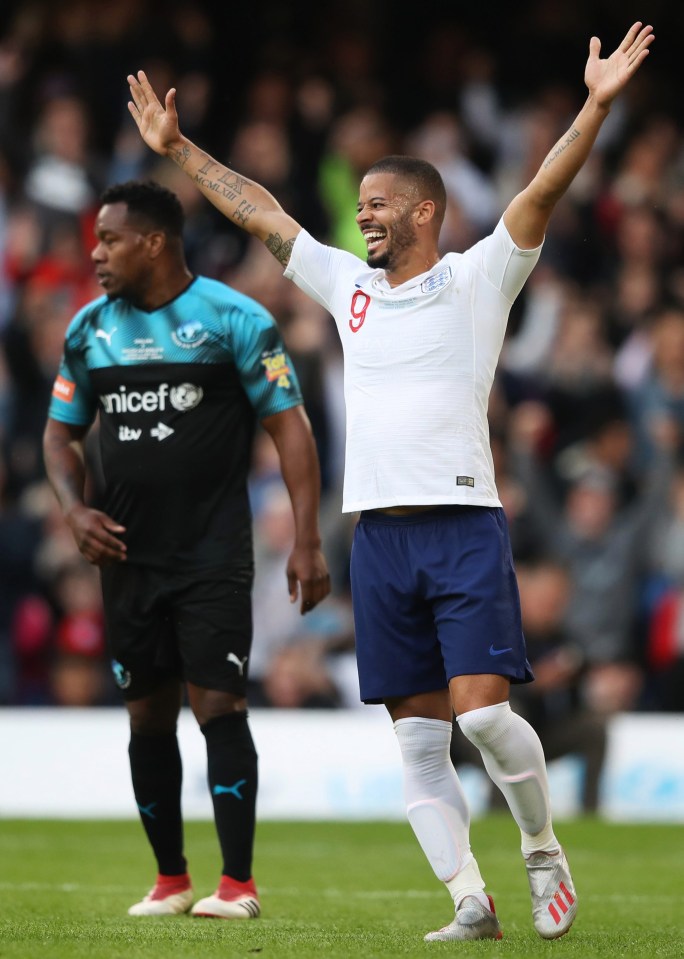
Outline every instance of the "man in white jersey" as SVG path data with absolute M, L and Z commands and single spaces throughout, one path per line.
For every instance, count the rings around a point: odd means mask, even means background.
M 449 756 L 452 712 L 466 737 L 480 749 L 488 773 L 504 794 L 519 828 L 532 899 L 533 922 L 541 937 L 553 940 L 568 931 L 576 915 L 577 900 L 567 861 L 553 831 L 544 755 L 536 732 L 508 706 L 509 683 L 530 681 L 506 524 L 496 490 L 488 438 L 487 404 L 510 307 L 538 258 L 551 212 L 585 161 L 614 99 L 648 55 L 653 29 L 636 22 L 610 57 L 601 60 L 599 39 L 591 38 L 585 76 L 589 96 L 570 129 L 553 148 L 528 187 L 513 199 L 493 233 L 465 253 L 440 256 L 437 244 L 446 201 L 441 177 L 430 164 L 407 157 L 387 157 L 372 166 L 361 181 L 357 221 L 367 243 L 367 261 L 317 243 L 263 188 L 215 161 L 180 133 L 172 88 L 161 105 L 143 72 L 128 77 L 132 99 L 129 108 L 147 145 L 173 160 L 226 217 L 264 242 L 290 278 L 334 315 L 344 349 L 347 439 L 343 510 L 361 512 L 352 548 L 351 571 L 361 696 L 365 702 L 384 702 L 394 723 L 402 756 L 408 819 L 437 877 L 445 883 L 456 907 L 454 920 L 425 940 L 500 939 L 502 931 L 469 844 L 469 811 Z

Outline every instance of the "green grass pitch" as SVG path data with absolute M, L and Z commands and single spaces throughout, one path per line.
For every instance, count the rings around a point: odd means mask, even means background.
M 473 821 L 472 843 L 502 922 L 505 937 L 499 942 L 423 944 L 423 934 L 448 922 L 452 918 L 451 900 L 428 866 L 405 823 L 262 823 L 258 825 L 255 868 L 264 913 L 258 921 L 231 922 L 180 917 L 145 919 L 127 917 L 126 908 L 144 894 L 154 879 L 154 866 L 140 826 L 137 822 L 0 821 L 0 959 L 223 959 L 322 959 L 443 956 L 492 957 L 560 956 L 587 959 L 594 957 L 684 957 L 684 826 L 607 824 L 595 819 L 559 823 L 557 831 L 568 853 L 580 899 L 579 917 L 569 935 L 555 942 L 542 942 L 533 931 L 526 879 L 518 850 L 519 838 L 511 818 L 501 815 Z M 192 822 L 186 827 L 186 846 L 197 896 L 208 894 L 217 885 L 219 865 L 213 824 Z

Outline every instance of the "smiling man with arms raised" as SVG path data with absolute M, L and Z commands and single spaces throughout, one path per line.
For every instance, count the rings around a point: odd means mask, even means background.
M 612 102 L 648 55 L 653 29 L 636 22 L 610 57 L 601 60 L 599 39 L 592 37 L 585 72 L 588 98 L 569 130 L 552 149 L 529 185 L 511 201 L 493 233 L 464 253 L 439 254 L 438 241 L 446 200 L 442 180 L 432 165 L 411 157 L 389 156 L 371 165 L 360 185 L 357 221 L 367 241 L 367 262 L 316 242 L 263 188 L 214 160 L 180 133 L 173 89 L 161 105 L 143 72 L 129 78 L 132 115 L 147 145 L 177 163 L 212 203 L 234 223 L 262 240 L 292 280 L 334 315 L 344 351 L 347 436 L 343 510 L 361 512 L 352 548 L 351 573 L 361 694 L 364 702 L 384 703 L 394 723 L 402 757 L 408 818 L 430 863 L 453 897 L 455 917 L 446 927 L 426 936 L 427 941 L 500 938 L 501 929 L 469 844 L 469 814 L 464 795 L 448 757 L 453 711 L 464 734 L 480 749 L 488 773 L 504 794 L 520 830 L 536 932 L 549 940 L 565 934 L 575 918 L 577 901 L 566 858 L 553 831 L 544 756 L 536 731 L 508 708 L 509 683 L 531 681 L 520 624 L 519 602 L 505 519 L 495 486 L 486 409 L 510 308 L 536 263 L 552 211 L 587 158 Z

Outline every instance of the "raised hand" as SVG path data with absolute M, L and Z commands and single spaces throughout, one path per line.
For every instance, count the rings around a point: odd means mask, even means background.
M 148 146 L 156 152 L 165 156 L 182 141 L 175 104 L 176 89 L 172 88 L 167 92 L 164 105 L 160 102 L 144 72 L 140 70 L 136 76 L 131 75 L 127 76 L 132 100 L 128 102 L 128 109 L 136 123 L 143 139 Z
M 641 22 L 635 22 L 617 49 L 606 59 L 600 59 L 601 41 L 596 36 L 590 39 L 590 52 L 585 71 L 585 82 L 590 92 L 599 104 L 607 106 L 629 81 L 649 53 L 649 47 L 654 39 L 653 27 L 649 25 L 643 27 Z

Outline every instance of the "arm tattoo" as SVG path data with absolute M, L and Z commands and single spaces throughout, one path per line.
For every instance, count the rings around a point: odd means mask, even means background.
M 191 154 L 189 147 L 185 146 L 179 150 L 172 150 L 170 153 L 170 158 L 182 169 L 189 158 Z
M 285 241 L 277 232 L 276 234 L 270 234 L 265 242 L 266 247 L 283 266 L 288 265 L 295 239 L 295 237 Z
M 249 181 L 243 179 L 228 169 L 216 180 L 206 175 L 212 166 L 221 167 L 213 161 L 209 160 L 194 175 L 193 179 L 198 185 L 208 191 L 215 193 L 232 202 L 238 201 L 244 187 Z M 250 207 L 248 213 L 254 212 L 255 207 Z M 246 201 L 241 201 L 240 207 Z
M 249 182 L 231 170 L 227 169 L 218 179 L 218 181 L 211 181 L 224 184 L 227 189 L 233 191 L 236 195 L 241 195 L 245 185 Z M 221 166 L 209 156 L 203 154 L 206 158 L 206 163 L 197 171 L 197 176 L 206 177 L 212 167 L 216 167 L 220 170 Z
M 547 157 L 543 164 L 544 169 L 548 168 L 555 159 L 575 140 L 582 134 L 576 129 L 574 129 L 569 132 L 564 141 L 558 143 L 552 152 Z
M 205 153 L 200 153 L 206 162 L 191 176 L 195 183 L 206 192 L 212 192 L 232 202 L 237 202 L 242 194 L 243 188 L 251 182 L 243 178 L 234 172 L 224 168 Z M 238 223 L 245 224 L 256 208 L 243 199 L 232 215 Z M 190 155 L 188 147 L 183 149 L 188 152 L 183 156 L 182 163 L 175 154 L 172 158 L 182 167 Z M 219 174 L 216 179 L 209 175 L 212 169 Z
M 242 226 L 246 226 L 252 214 L 256 211 L 257 207 L 254 205 L 243 199 L 240 202 L 234 212 L 233 218 L 238 225 Z

